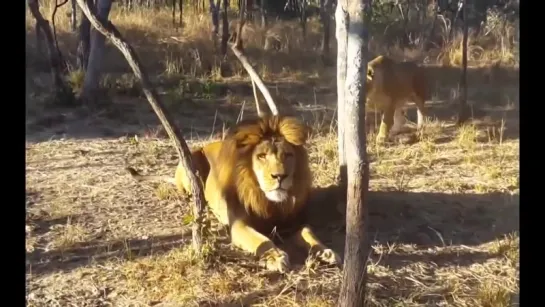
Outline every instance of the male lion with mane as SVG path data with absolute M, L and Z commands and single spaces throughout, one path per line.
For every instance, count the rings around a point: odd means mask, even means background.
M 379 131 L 375 140 L 379 143 L 388 140 L 400 131 L 405 122 L 403 107 L 408 100 L 412 100 L 416 104 L 417 110 L 417 129 L 421 129 L 423 125 L 426 116 L 425 101 L 430 99 L 430 94 L 428 81 L 423 68 L 412 62 L 397 62 L 385 56 L 381 55 L 368 62 L 367 75 L 367 105 L 371 108 L 380 110 L 382 113 L 382 118 Z
M 265 263 L 267 269 L 285 272 L 291 267 L 288 254 L 277 246 L 266 236 L 274 232 L 281 235 L 287 234 L 291 242 L 306 249 L 309 255 L 329 264 L 340 264 L 340 257 L 332 250 L 323 245 L 305 222 L 308 206 L 308 200 L 311 189 L 311 173 L 305 144 L 308 136 L 308 127 L 293 117 L 273 116 L 263 116 L 262 118 L 243 121 L 231 128 L 223 141 L 217 141 L 192 150 L 192 159 L 204 181 L 204 192 L 206 200 L 219 222 L 229 227 L 232 243 L 244 250 L 252 253 Z M 175 184 L 181 190 L 189 194 L 191 190 L 186 171 L 180 163 L 173 178 L 141 175 L 132 169 L 128 169 L 136 180 L 163 179 Z

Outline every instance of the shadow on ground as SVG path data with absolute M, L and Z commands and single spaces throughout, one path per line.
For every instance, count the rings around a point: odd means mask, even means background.
M 519 196 L 500 193 L 484 194 L 462 194 L 399 192 L 370 191 L 368 195 L 369 215 L 369 234 L 377 243 L 395 242 L 399 244 L 411 244 L 423 248 L 438 246 L 458 245 L 475 246 L 500 238 L 519 229 Z M 313 193 L 311 223 L 320 229 L 327 229 L 328 225 L 335 227 L 344 228 L 344 218 L 336 208 L 339 197 L 339 189 L 335 186 L 324 188 L 319 188 Z M 344 242 L 344 238 L 335 237 L 334 244 Z M 338 246 L 339 252 L 343 252 L 345 246 Z
M 455 245 L 474 246 L 493 241 L 518 230 L 519 197 L 502 194 L 461 194 L 457 195 L 436 193 L 384 192 L 369 192 L 369 235 L 375 244 L 410 244 L 422 251 L 435 247 L 443 247 Z M 103 262 L 116 258 L 133 259 L 179 247 L 191 240 L 190 231 L 182 234 L 148 238 L 130 238 L 110 242 L 106 241 L 80 242 L 70 249 L 27 252 L 27 271 L 31 268 L 33 276 L 58 271 L 66 271 L 91 263 Z M 310 223 L 324 243 L 335 250 L 342 256 L 344 251 L 344 218 L 336 208 L 338 189 L 333 186 L 316 190 L 311 201 Z M 456 265 L 467 265 L 484 261 L 494 255 L 468 251 L 449 254 L 412 253 L 389 255 L 383 261 L 394 267 L 417 261 L 432 261 L 439 266 Z M 300 265 L 304 258 L 299 255 L 292 255 L 294 265 Z
M 42 251 L 35 251 L 27 254 L 27 272 L 31 272 L 35 276 L 46 274 L 59 271 L 67 271 L 96 262 L 101 263 L 115 259 L 134 259 L 147 256 L 180 247 L 191 241 L 191 231 L 183 233 L 164 236 L 153 237 L 144 239 L 140 238 L 134 239 L 123 239 L 112 241 L 102 241 L 98 240 L 90 242 L 81 242 L 74 245 L 73 247 L 60 250 Z M 51 221 L 48 223 L 59 222 L 57 221 Z
M 114 138 L 127 135 L 142 135 L 158 129 L 160 123 L 134 81 L 119 85 L 116 80 L 115 90 L 108 95 L 109 105 L 89 109 L 85 107 L 61 108 L 37 102 L 39 94 L 26 93 L 32 97 L 27 103 L 27 140 L 36 142 L 57 138 Z M 186 82 L 187 76 L 195 75 L 195 68 L 185 67 L 186 71 L 175 73 L 168 81 L 155 82 L 169 110 L 184 128 L 185 135 L 189 137 L 196 133 L 208 136 L 214 122 L 217 128 L 234 123 L 242 107 L 242 101 L 230 102 L 228 96 L 233 95 L 244 97 L 246 108 L 254 109 L 251 83 L 213 83 L 220 92 L 212 93 L 214 97 L 194 99 L 191 92 L 189 96 L 177 93 Z M 318 77 L 306 80 L 304 85 L 292 81 L 283 83 L 271 82 L 269 88 L 274 93 L 278 88 L 280 94 L 287 97 L 305 119 L 316 120 L 316 114 L 322 113 L 324 127 L 328 127 L 335 114 L 336 104 L 336 86 L 334 68 L 316 67 L 316 57 L 307 54 L 303 57 L 290 53 L 266 51 L 248 47 L 248 56 L 256 64 L 266 65 L 268 71 L 274 74 L 286 67 L 293 71 L 319 68 Z M 468 68 L 468 99 L 472 107 L 472 114 L 481 126 L 499 126 L 502 119 L 506 128 L 504 139 L 518 137 L 518 69 L 502 67 Z M 121 32 L 133 43 L 151 77 L 162 76 L 170 60 L 179 57 L 189 64 L 196 61 L 190 60 L 193 49 L 201 51 L 199 69 L 204 71 L 211 69 L 214 58 L 205 41 L 186 42 L 183 47 L 179 42 L 148 33 L 138 28 L 122 29 Z M 429 105 L 429 112 L 431 116 L 443 121 L 451 121 L 456 115 L 457 107 L 455 103 L 458 92 L 461 68 L 426 66 L 433 92 L 433 103 Z M 35 50 L 33 33 L 27 33 L 27 69 L 34 72 L 29 75 L 43 74 L 46 78 L 50 78 L 47 60 L 43 55 Z M 105 57 L 105 74 L 132 74 L 124 58 L 114 46 L 108 45 Z M 60 46 L 70 63 L 74 64 L 77 37 L 71 33 L 57 33 Z M 39 87 L 36 92 L 43 92 L 52 89 L 50 80 L 39 86 L 26 86 L 31 90 Z M 375 127 L 374 117 L 370 116 L 369 126 Z M 412 110 L 408 116 L 413 121 L 417 118 Z M 231 62 L 238 63 L 231 55 Z M 119 89 L 127 85 L 131 89 Z

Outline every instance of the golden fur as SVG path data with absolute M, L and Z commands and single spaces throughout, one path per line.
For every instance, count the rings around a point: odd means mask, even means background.
M 219 221 L 230 228 L 230 233 L 233 244 L 258 256 L 265 264 L 267 268 L 284 272 L 289 268 L 289 259 L 287 254 L 276 246 L 267 236 L 274 232 L 281 235 L 287 234 L 293 242 L 321 260 L 331 264 L 340 264 L 339 256 L 320 242 L 309 227 L 304 225 L 309 194 L 311 190 L 311 173 L 305 144 L 308 136 L 308 127 L 292 117 L 272 116 L 267 115 L 259 119 L 244 121 L 231 129 L 224 140 L 211 143 L 201 148 L 197 148 L 192 151 L 193 160 L 204 182 L 206 201 Z M 179 189 L 189 193 L 190 187 L 185 169 L 179 164 L 173 181 Z M 139 180 L 153 177 L 132 174 Z
M 410 100 L 416 104 L 418 115 L 418 128 L 422 128 L 426 114 L 425 105 L 425 101 L 430 99 L 430 93 L 428 81 L 423 69 L 413 62 L 398 62 L 381 55 L 368 62 L 367 75 L 367 103 L 368 107 L 382 111 L 382 118 L 379 132 L 377 135 L 377 142 L 381 142 L 395 134 L 401 129 L 405 121 L 403 110 L 405 103 Z

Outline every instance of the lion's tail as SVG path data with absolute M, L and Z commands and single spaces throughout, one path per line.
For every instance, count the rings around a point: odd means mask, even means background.
M 179 165 L 177 166 L 175 177 L 156 175 L 143 175 L 131 167 L 125 167 L 126 171 L 128 171 L 132 178 L 139 182 L 154 181 L 162 181 L 176 185 L 178 189 L 189 193 L 192 191 L 186 169 Z M 191 151 L 192 159 L 197 171 L 202 179 L 202 184 L 204 185 L 210 171 L 210 164 L 206 156 L 205 151 L 206 149 L 199 147 Z
M 140 182 L 151 181 L 164 181 L 170 183 L 174 183 L 174 178 L 170 177 L 171 176 L 151 175 L 143 175 L 141 174 L 133 168 L 131 167 L 124 168 L 128 171 L 132 178 Z

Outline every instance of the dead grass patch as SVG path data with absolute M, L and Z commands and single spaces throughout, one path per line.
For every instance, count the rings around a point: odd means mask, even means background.
M 145 173 L 172 175 L 178 160 L 131 74 L 127 74 L 125 62 L 114 49 L 108 49 L 104 86 L 110 89 L 113 104 L 100 110 L 54 108 L 46 104 L 45 95 L 51 86 L 47 69 L 40 75 L 39 54 L 29 40 L 30 73 L 27 79 L 28 137 L 26 156 L 27 188 L 27 302 L 29 306 L 241 306 L 335 306 L 342 273 L 338 270 L 301 263 L 285 276 L 263 271 L 251 257 L 230 246 L 224 232 L 213 222 L 204 259 L 196 259 L 189 247 L 187 224 L 192 220 L 188 198 L 164 183 L 138 184 L 122 170 L 127 163 Z M 369 194 L 370 234 L 373 241 L 368 298 L 371 306 L 511 306 L 518 298 L 519 243 L 518 222 L 519 196 L 518 84 L 513 74 L 503 75 L 492 64 L 500 62 L 501 67 L 519 65 L 512 45 L 474 48 L 469 62 L 495 68 L 488 70 L 470 69 L 468 100 L 501 122 L 483 124 L 476 121 L 457 129 L 451 121 L 453 103 L 458 98 L 459 44 L 457 40 L 443 49 L 449 67 L 431 67 L 434 96 L 430 112 L 436 117 L 417 135 L 415 144 L 376 145 L 372 130 L 367 138 L 371 177 Z M 243 114 L 253 113 L 253 96 L 243 71 L 235 64 L 231 78 L 219 77 L 219 60 L 214 54 L 208 17 L 185 10 L 183 31 L 172 30 L 170 10 L 120 10 L 115 4 L 110 18 L 134 44 L 157 84 L 174 117 L 184 125 L 184 136 L 193 144 L 208 142 Z M 334 189 L 338 162 L 335 117 L 335 72 L 319 62 L 319 22 L 312 18 L 307 29 L 309 37 L 303 42 L 296 21 L 283 21 L 270 25 L 280 30 L 281 50 L 266 52 L 261 49 L 268 31 L 254 25 L 246 29 L 248 54 L 274 93 L 281 93 L 314 130 L 309 146 L 310 162 L 314 174 L 315 198 L 311 221 L 323 241 L 342 254 L 344 242 L 344 219 L 335 209 L 340 194 Z M 70 33 L 65 5 L 59 12 L 56 22 L 62 50 L 74 57 L 76 35 Z M 74 89 L 79 89 L 83 81 L 81 72 L 73 71 L 69 78 Z M 51 16 L 50 2 L 44 2 L 44 16 Z M 27 20 L 27 32 L 32 36 L 33 21 Z
M 487 193 L 509 194 L 518 197 L 518 159 L 518 141 L 506 141 L 501 144 L 475 142 L 473 129 L 461 128 L 453 142 L 433 145 L 434 149 L 430 151 L 428 142 L 371 149 L 371 190 L 383 193 L 444 193 L 437 204 L 422 205 L 408 197 L 404 206 L 401 198 L 387 198 L 397 203 L 372 210 L 371 221 L 385 213 L 401 219 L 396 222 L 385 220 L 378 225 L 380 236 L 375 243 L 370 267 L 369 300 L 372 306 L 426 306 L 430 305 L 471 306 L 509 306 L 513 295 L 518 292 L 518 232 L 511 232 L 496 238 L 490 233 L 490 222 L 496 219 L 493 212 L 518 204 L 514 199 L 503 204 L 484 201 Z M 335 302 L 340 280 L 340 270 L 300 266 L 285 277 L 263 271 L 251 257 L 231 248 L 221 232 L 212 234 L 212 242 L 204 259 L 195 258 L 188 245 L 150 251 L 143 256 L 135 249 L 127 256 L 93 261 L 84 266 L 61 273 L 30 275 L 30 303 L 40 307 L 48 296 L 64 304 L 77 301 L 97 301 L 96 294 L 85 288 L 94 285 L 108 290 L 99 299 L 119 306 L 140 305 L 147 306 L 162 302 L 187 306 L 200 305 L 227 306 L 241 304 L 260 306 L 332 306 Z M 161 234 L 181 232 L 189 213 L 187 200 L 161 184 L 140 185 L 133 182 L 116 164 L 128 156 L 130 163 L 153 173 L 172 173 L 176 164 L 169 142 L 139 138 L 137 142 L 121 139 L 114 141 L 71 142 L 63 141 L 29 145 L 27 156 L 28 186 L 42 194 L 42 201 L 29 208 L 29 212 L 46 211 L 51 215 L 58 214 L 64 203 L 70 203 L 71 214 L 92 212 L 92 217 L 77 224 L 53 228 L 45 234 L 27 234 L 28 242 L 39 250 L 50 244 L 57 248 L 85 240 L 83 233 L 100 234 L 100 238 L 139 237 L 149 241 Z M 337 157 L 335 134 L 323 134 L 311 138 L 310 158 L 317 188 L 334 184 Z M 449 196 L 460 193 L 485 196 L 480 202 L 460 204 L 468 208 L 486 202 L 479 215 L 466 213 L 448 214 Z M 328 214 L 319 230 L 324 240 L 342 252 L 343 232 L 335 225 L 343 222 Z M 407 243 L 389 223 L 404 227 L 419 243 Z M 460 235 L 492 238 L 475 245 L 458 238 Z M 423 218 L 433 229 L 426 235 L 417 233 Z M 414 214 L 403 216 L 397 215 L 406 209 L 415 210 Z M 439 245 L 426 247 L 420 243 L 436 241 Z M 63 186 L 63 198 L 52 186 Z M 84 281 L 75 286 L 72 282 L 79 275 Z M 99 162 L 97 166 L 85 166 L 84 162 Z M 503 220 L 497 227 L 502 228 L 511 222 Z M 87 203 L 83 195 L 91 197 L 93 203 Z M 68 167 L 80 165 L 76 171 Z M 332 232 L 324 229 L 338 229 Z

